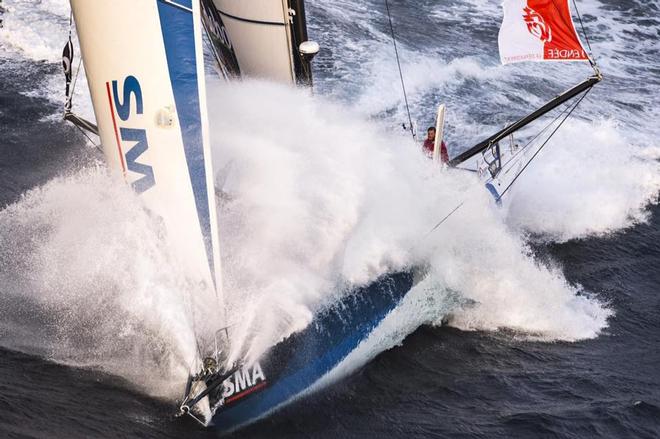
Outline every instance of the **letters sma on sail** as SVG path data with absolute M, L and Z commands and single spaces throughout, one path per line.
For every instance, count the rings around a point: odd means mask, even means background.
M 505 0 L 503 3 L 504 17 L 499 36 L 499 45 L 501 61 L 505 64 L 526 61 L 577 61 L 588 60 L 588 56 L 581 43 L 572 20 L 569 4 L 569 0 Z

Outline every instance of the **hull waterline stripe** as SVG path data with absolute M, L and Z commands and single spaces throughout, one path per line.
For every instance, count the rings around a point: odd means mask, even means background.
M 365 327 L 359 329 L 351 334 L 334 348 L 325 353 L 302 369 L 282 378 L 275 383 L 254 401 L 248 401 L 246 406 L 232 406 L 216 414 L 213 418 L 214 425 L 218 430 L 228 433 L 265 417 L 295 399 L 316 383 L 351 353 L 377 326 L 392 309 L 388 309 L 378 315 Z
M 116 122 L 114 105 L 113 105 L 111 92 L 110 89 L 110 83 L 106 81 L 106 88 L 110 107 L 113 125 L 119 154 L 121 164 L 124 175 L 126 172 L 126 167 L 122 150 L 118 131 Z
M 227 399 L 225 403 L 230 403 L 237 400 L 242 398 L 256 391 L 261 389 L 267 385 L 267 382 L 263 382 L 239 394 L 233 396 Z
M 302 395 L 339 364 L 364 341 L 369 337 L 385 318 L 401 301 L 414 285 L 413 272 L 403 272 L 380 279 L 370 286 L 356 292 L 354 297 L 365 297 L 365 300 L 357 299 L 340 303 L 352 309 L 347 313 L 338 310 L 332 311 L 320 320 L 314 321 L 302 332 L 287 358 L 283 373 L 258 395 L 241 401 L 228 407 L 218 409 L 212 420 L 213 426 L 220 432 L 229 433 L 267 416 Z M 276 357 L 276 361 L 280 361 L 282 357 Z

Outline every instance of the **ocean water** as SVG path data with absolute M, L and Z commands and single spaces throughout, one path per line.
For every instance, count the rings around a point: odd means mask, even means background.
M 216 181 L 226 195 L 219 214 L 230 321 L 239 322 L 232 336 L 232 348 L 258 356 L 267 346 L 308 325 L 317 309 L 338 301 L 336 285 L 366 284 L 382 273 L 422 263 L 431 267 L 424 293 L 386 334 L 330 386 L 239 433 L 235 437 L 660 437 L 660 160 L 659 2 L 651 1 L 584 0 L 577 2 L 604 78 L 531 166 L 498 209 L 471 175 L 436 172 L 400 125 L 407 120 L 383 1 L 307 1 L 310 36 L 323 46 L 315 62 L 315 95 L 255 80 L 229 85 L 208 77 Z M 74 128 L 60 121 L 63 87 L 59 57 L 68 32 L 68 3 L 63 0 L 5 0 L 0 47 L 0 433 L 4 437 L 214 437 L 193 423 L 172 417 L 187 372 L 196 322 L 218 318 L 213 305 L 189 312 L 182 274 L 137 198 L 104 167 L 99 151 Z M 498 0 L 425 1 L 390 1 L 412 113 L 420 132 L 433 123 L 436 104 L 447 104 L 447 142 L 452 156 L 589 75 L 589 66 L 574 64 L 499 65 L 496 43 L 501 14 Z M 82 76 L 76 89 L 75 108 L 91 118 L 91 107 Z M 462 201 L 464 206 L 431 236 L 426 232 Z

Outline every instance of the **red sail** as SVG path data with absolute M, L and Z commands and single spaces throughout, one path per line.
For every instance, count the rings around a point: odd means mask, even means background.
M 544 61 L 548 60 L 563 61 L 574 61 L 589 60 L 588 56 L 581 43 L 575 29 L 571 16 L 568 0 L 505 0 L 503 4 L 504 10 L 504 20 L 501 27 L 499 39 L 501 56 L 503 63 L 508 63 L 522 61 Z
M 549 60 L 557 59 L 566 60 L 587 60 L 588 56 L 583 48 L 575 29 L 572 20 L 569 7 L 568 0 L 527 0 L 528 7 L 537 12 L 545 21 L 552 34 L 549 39 L 544 41 L 544 59 Z

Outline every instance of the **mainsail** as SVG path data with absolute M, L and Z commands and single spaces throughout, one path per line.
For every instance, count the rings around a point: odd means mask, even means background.
M 208 4 L 212 1 L 216 9 L 213 14 L 218 16 L 221 21 L 225 39 L 235 54 L 241 75 L 264 78 L 286 83 L 296 83 L 305 85 L 311 83 L 310 57 L 302 51 L 300 45 L 307 42 L 304 0 L 203 0 L 205 11 L 209 10 L 208 16 L 212 15 Z
M 134 1 L 130 0 L 71 0 L 98 128 L 71 113 L 71 94 L 67 92 L 66 119 L 84 129 L 98 133 L 109 167 L 117 171 L 144 201 L 145 206 L 163 223 L 170 244 L 189 275 L 195 294 L 191 296 L 197 302 L 207 303 L 208 295 L 221 290 L 214 188 L 211 165 L 206 107 L 201 29 L 203 22 L 223 76 L 254 75 L 290 83 L 311 84 L 309 62 L 319 46 L 307 41 L 302 0 L 254 0 L 249 2 L 225 0 L 171 0 Z M 299 333 L 277 344 L 255 361 L 240 359 L 234 364 L 225 364 L 216 349 L 213 353 L 199 349 L 201 364 L 194 364 L 180 406 L 180 414 L 188 414 L 205 425 L 213 423 L 222 431 L 230 431 L 260 419 L 323 383 L 323 378 L 348 358 L 358 345 L 371 337 L 416 282 L 414 273 L 407 271 L 385 275 L 374 283 L 346 296 L 346 303 L 316 317 L 315 322 Z M 71 83 L 72 46 L 62 54 L 67 84 Z
M 107 163 L 121 174 L 143 200 L 147 208 L 160 219 L 167 233 L 168 241 L 194 286 L 196 300 L 205 301 L 217 295 L 221 301 L 220 264 L 213 178 L 210 155 L 202 50 L 200 7 L 198 0 L 180 0 L 137 1 L 130 0 L 70 0 L 74 16 L 99 133 Z
M 581 61 L 589 59 L 587 54 L 576 32 L 571 16 L 569 0 L 505 0 L 503 4 L 504 17 L 499 36 L 500 57 L 503 64 L 527 61 Z

